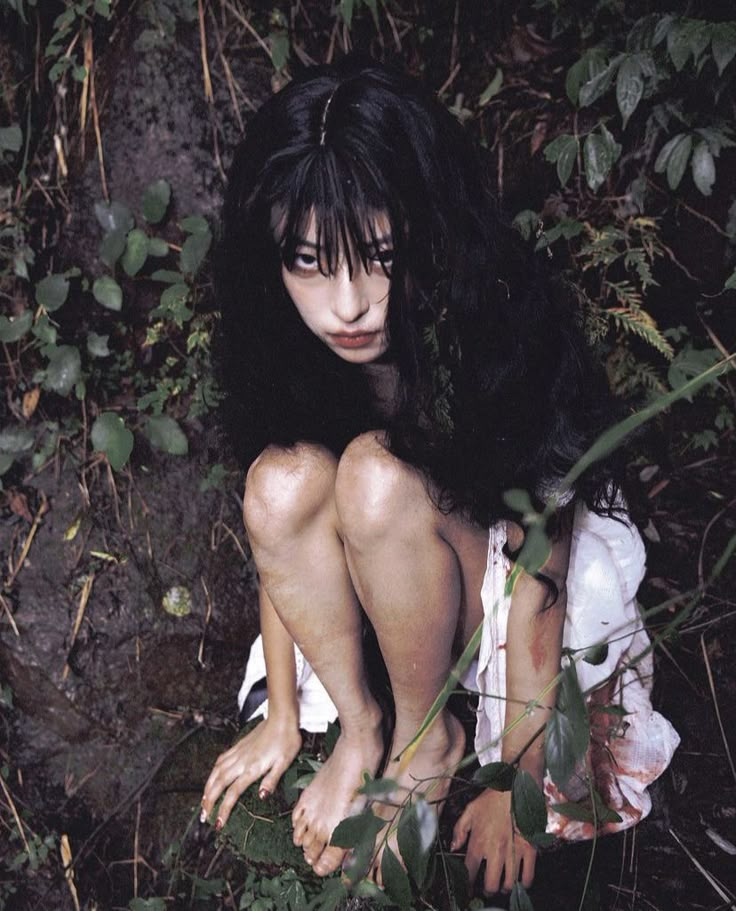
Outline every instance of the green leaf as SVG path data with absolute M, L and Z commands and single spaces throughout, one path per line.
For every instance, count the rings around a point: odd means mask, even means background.
M 720 76 L 736 54 L 736 23 L 732 22 L 723 22 L 721 23 L 712 23 L 712 34 L 711 45 L 713 57 Z
M 669 365 L 667 378 L 672 390 L 680 390 L 692 379 L 713 366 L 719 361 L 720 355 L 716 349 L 711 347 L 700 349 L 693 348 L 692 343 L 687 343 L 678 353 Z M 687 400 L 692 402 L 692 395 L 687 395 Z
M 194 216 L 187 216 L 179 222 L 181 229 L 190 234 L 210 234 L 211 232 L 209 225 L 206 219 L 201 216 L 196 215 Z
M 374 779 L 366 778 L 361 786 L 358 790 L 359 793 L 374 799 L 390 799 L 399 786 L 397 782 L 391 779 L 383 778 Z
M 268 40 L 270 47 L 272 63 L 276 71 L 280 71 L 285 67 L 290 55 L 290 43 L 288 33 L 284 31 L 269 33 Z
M 111 16 L 111 0 L 94 0 L 94 11 L 108 20 Z
M 686 134 L 680 132 L 670 139 L 662 148 L 659 153 L 655 162 L 654 168 L 656 173 L 663 173 L 666 171 L 669 159 L 674 149 L 681 140 L 685 138 Z
M 381 873 L 384 887 L 389 897 L 402 909 L 410 907 L 412 900 L 411 886 L 406 872 L 388 844 L 385 844 L 381 863 Z
M 108 345 L 109 335 L 98 335 L 97 333 L 90 331 L 87 337 L 87 349 L 90 355 L 94 357 L 105 357 L 111 354 Z
M 172 418 L 166 415 L 160 415 L 149 418 L 144 431 L 151 444 L 161 450 L 173 455 L 186 455 L 188 451 L 188 442 L 186 437 L 177 422 Z
M 724 285 L 724 290 L 736 290 L 736 268 L 731 275 L 726 281 Z
M 161 269 L 153 272 L 151 276 L 151 280 L 172 284 L 183 284 L 185 280 L 184 275 L 180 272 L 171 270 Z
M 586 650 L 582 660 L 591 665 L 596 666 L 601 664 L 607 659 L 609 648 L 608 643 L 603 643 L 589 647 Z
M 426 800 L 420 797 L 402 810 L 397 831 L 398 848 L 407 870 L 419 888 L 423 887 L 426 877 L 430 852 L 437 835 L 438 824 L 436 811 L 429 806 Z
M 124 422 L 120 416 L 112 412 L 105 412 L 96 419 L 92 427 L 91 438 L 94 449 L 105 454 L 112 468 L 117 471 L 121 470 L 128 460 L 133 448 L 134 436 L 125 426 Z
M 122 290 L 116 281 L 108 275 L 95 280 L 92 290 L 95 298 L 100 304 L 110 310 L 121 311 L 123 297 Z
M 544 795 L 530 773 L 520 769 L 515 776 L 512 792 L 512 809 L 515 822 L 520 833 L 528 840 L 533 840 L 536 835 L 545 833 L 547 821 L 547 813 Z
M 0 128 L 0 155 L 6 151 L 14 153 L 19 152 L 22 146 L 22 140 L 23 140 L 21 128 L 18 124 L 14 124 L 8 127 Z
M 567 95 L 571 103 L 577 106 L 579 102 L 579 92 L 581 84 L 587 83 L 606 69 L 607 61 L 604 52 L 599 48 L 592 48 L 585 52 L 579 60 L 570 67 L 566 76 L 565 86 Z
M 497 68 L 495 75 L 491 81 L 482 93 L 479 99 L 478 104 L 479 107 L 483 107 L 489 103 L 500 91 L 503 83 L 503 72 L 501 68 Z
M 120 258 L 125 250 L 126 246 L 126 232 L 121 229 L 116 229 L 106 233 L 100 243 L 98 254 L 103 263 L 112 269 Z
M 617 102 L 623 121 L 623 127 L 626 128 L 629 119 L 638 105 L 643 95 L 644 84 L 641 66 L 637 55 L 632 55 L 625 58 L 618 71 L 616 89 Z
M 30 429 L 20 426 L 14 426 L 0 430 L 0 452 L 15 454 L 21 453 L 27 451 L 33 446 L 35 437 L 33 433 Z
M 345 23 L 348 29 L 351 29 L 354 6 L 354 0 L 340 0 L 339 7 L 339 14 Z
M 15 461 L 15 456 L 11 454 L 5 453 L 0 452 L 0 476 L 4 475 L 8 471 Z
M 114 202 L 108 203 L 104 201 L 99 201 L 94 204 L 94 212 L 98 222 L 105 232 L 120 230 L 125 234 L 134 227 L 135 223 L 130 209 L 122 203 Z
M 691 164 L 693 179 L 700 192 L 705 196 L 711 195 L 712 189 L 716 176 L 716 171 L 714 158 L 706 142 L 702 141 L 694 148 Z
M 208 233 L 198 233 L 190 235 L 185 241 L 182 247 L 180 258 L 180 267 L 183 272 L 190 275 L 195 275 L 202 263 L 211 245 L 211 235 L 208 230 Z
M 135 228 L 128 233 L 126 242 L 126 246 L 121 263 L 125 271 L 130 277 L 134 277 L 144 265 L 148 255 L 148 237 L 142 229 Z
M 25 310 L 18 316 L 9 318 L 4 316 L 0 316 L 0 341 L 6 343 L 11 343 L 20 340 L 31 328 L 33 321 L 33 314 L 31 310 Z
M 597 191 L 609 174 L 613 162 L 609 144 L 603 136 L 591 132 L 586 138 L 583 148 L 583 160 L 587 184 L 592 191 Z
M 667 34 L 667 50 L 673 64 L 678 72 L 683 69 L 689 58 L 692 52 L 690 41 L 689 26 L 687 22 L 683 20 L 678 20 L 673 23 Z
M 141 208 L 144 219 L 150 224 L 157 224 L 161 222 L 165 216 L 171 199 L 171 188 L 169 183 L 162 178 L 151 183 L 146 187 L 142 199 Z
M 167 242 L 161 238 L 157 237 L 150 237 L 148 243 L 148 251 L 149 255 L 159 258 L 167 256 L 170 248 Z
M 81 358 L 77 348 L 69 345 L 63 345 L 56 348 L 51 352 L 46 370 L 46 374 L 43 385 L 47 389 L 54 391 L 63 396 L 67 396 L 75 384 L 81 379 Z
M 690 155 L 692 147 L 692 135 L 683 135 L 680 140 L 673 148 L 668 158 L 667 165 L 667 178 L 669 187 L 673 190 L 677 188 L 684 174 Z
M 571 820 L 594 823 L 594 815 L 591 807 L 582 803 L 564 802 L 559 804 L 551 804 L 550 809 L 563 816 Z
M 37 303 L 45 308 L 47 312 L 53 312 L 59 309 L 65 302 L 68 296 L 69 290 L 69 282 L 65 275 L 59 274 L 50 274 L 36 284 L 35 296 Z
M 525 888 L 521 882 L 515 881 L 512 887 L 510 899 L 510 911 L 534 911 L 534 907 L 528 894 Z
M 57 330 L 51 323 L 47 315 L 43 314 L 37 322 L 32 331 L 33 335 L 44 345 L 55 345 L 57 338 Z
M 504 762 L 492 762 L 480 767 L 473 775 L 473 781 L 480 785 L 493 790 L 504 791 L 512 790 L 514 778 L 516 774 L 516 768 L 511 764 Z
M 533 505 L 530 496 L 526 490 L 520 489 L 511 489 L 503 493 L 502 498 L 506 505 L 515 512 L 523 516 L 532 515 L 536 515 L 537 511 Z
M 578 95 L 578 102 L 581 107 L 585 107 L 592 104 L 608 91 L 613 81 L 622 58 L 620 54 L 611 61 L 601 70 L 589 80 L 580 87 Z
M 355 848 L 359 843 L 369 841 L 372 845 L 377 835 L 386 824 L 385 820 L 378 817 L 368 808 L 359 814 L 348 817 L 340 822 L 332 833 L 330 844 L 338 847 L 349 848 Z
M 550 552 L 550 543 L 544 530 L 544 526 L 540 523 L 532 526 L 527 530 L 522 548 L 517 561 L 531 576 L 537 573 L 548 560 Z
M 574 663 L 570 662 L 563 670 L 557 698 L 557 705 L 547 721 L 545 733 L 545 759 L 547 768 L 554 783 L 562 789 L 567 785 L 578 764 L 585 758 L 590 738 L 590 729 L 586 705 L 578 682 Z

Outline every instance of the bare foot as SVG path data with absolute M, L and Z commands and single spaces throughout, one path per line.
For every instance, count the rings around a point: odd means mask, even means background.
M 391 821 L 392 828 L 387 841 L 395 855 L 400 859 L 395 830 L 400 814 L 397 810 L 397 805 L 402 804 L 411 792 L 416 796 L 420 795 L 430 802 L 438 817 L 442 811 L 456 765 L 462 760 L 465 749 L 465 735 L 461 722 L 446 709 L 430 729 L 405 767 L 396 758 L 391 758 L 383 772 L 383 777 L 397 782 L 399 786 L 390 804 L 373 803 L 372 808 L 375 815 Z M 383 852 L 381 848 L 377 853 L 369 876 L 381 886 L 382 882 L 380 866 Z M 394 757 L 404 744 L 395 737 L 390 756 Z M 378 835 L 379 840 L 385 836 L 385 830 Z
M 345 849 L 328 845 L 332 832 L 340 821 L 359 812 L 365 804 L 365 798 L 355 793 L 363 782 L 363 771 L 375 775 L 383 753 L 383 742 L 380 729 L 381 716 L 377 709 L 372 721 L 365 720 L 357 730 L 343 730 L 332 753 L 300 798 L 292 814 L 294 844 L 303 848 L 305 859 L 319 876 L 326 876 L 339 868 L 346 853 Z

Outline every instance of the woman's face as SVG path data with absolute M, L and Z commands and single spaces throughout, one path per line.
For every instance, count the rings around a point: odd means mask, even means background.
M 343 252 L 339 255 L 335 275 L 326 275 L 317 262 L 316 227 L 314 218 L 310 219 L 305 238 L 300 238 L 292 267 L 281 266 L 283 283 L 303 321 L 312 332 L 342 359 L 355 364 L 371 363 L 383 355 L 388 347 L 386 327 L 389 294 L 392 245 L 388 218 L 378 215 L 372 228 L 378 242 L 375 249 L 370 250 L 366 268 L 357 252 L 351 251 L 353 269 L 352 278 Z

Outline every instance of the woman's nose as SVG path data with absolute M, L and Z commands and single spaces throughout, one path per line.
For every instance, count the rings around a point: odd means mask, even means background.
M 339 269 L 333 280 L 332 295 L 332 305 L 333 311 L 344 323 L 351 323 L 357 321 L 370 308 L 365 272 L 360 266 L 354 268 L 352 276 L 344 262 Z

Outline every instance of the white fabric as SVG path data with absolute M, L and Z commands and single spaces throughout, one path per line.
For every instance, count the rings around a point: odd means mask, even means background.
M 635 527 L 627 522 L 597 515 L 580 506 L 576 509 L 567 582 L 567 609 L 563 645 L 575 649 L 607 642 L 608 654 L 600 665 L 576 661 L 579 682 L 584 692 L 599 687 L 628 660 L 644 652 L 650 644 L 634 597 L 645 572 L 644 545 Z M 623 816 L 623 822 L 604 825 L 605 832 L 625 828 L 647 815 L 652 804 L 645 788 L 665 770 L 680 739 L 667 720 L 653 710 L 650 702 L 652 658 L 650 653 L 614 678 L 614 683 L 589 697 L 590 703 L 623 705 L 627 713 L 624 720 L 593 711 L 593 741 L 600 740 L 598 755 L 608 757 L 600 764 L 606 767 L 596 785 L 599 790 L 605 785 L 607 805 Z M 510 565 L 502 550 L 506 540 L 506 524 L 501 522 L 490 528 L 487 566 L 481 593 L 485 619 L 478 656 L 462 682 L 470 689 L 480 693 L 474 745 L 482 764 L 501 759 L 500 734 L 504 726 L 506 682 L 506 631 L 511 599 L 503 594 Z M 310 731 L 324 731 L 337 716 L 337 709 L 314 672 L 295 645 L 301 728 Z M 238 701 L 241 708 L 252 686 L 266 674 L 261 636 L 253 644 Z M 567 839 L 591 837 L 592 824 L 568 820 L 549 810 L 547 830 Z M 579 799 L 584 793 L 562 795 L 548 779 L 544 784 L 549 804 Z M 268 706 L 265 702 L 250 717 L 266 716 Z

